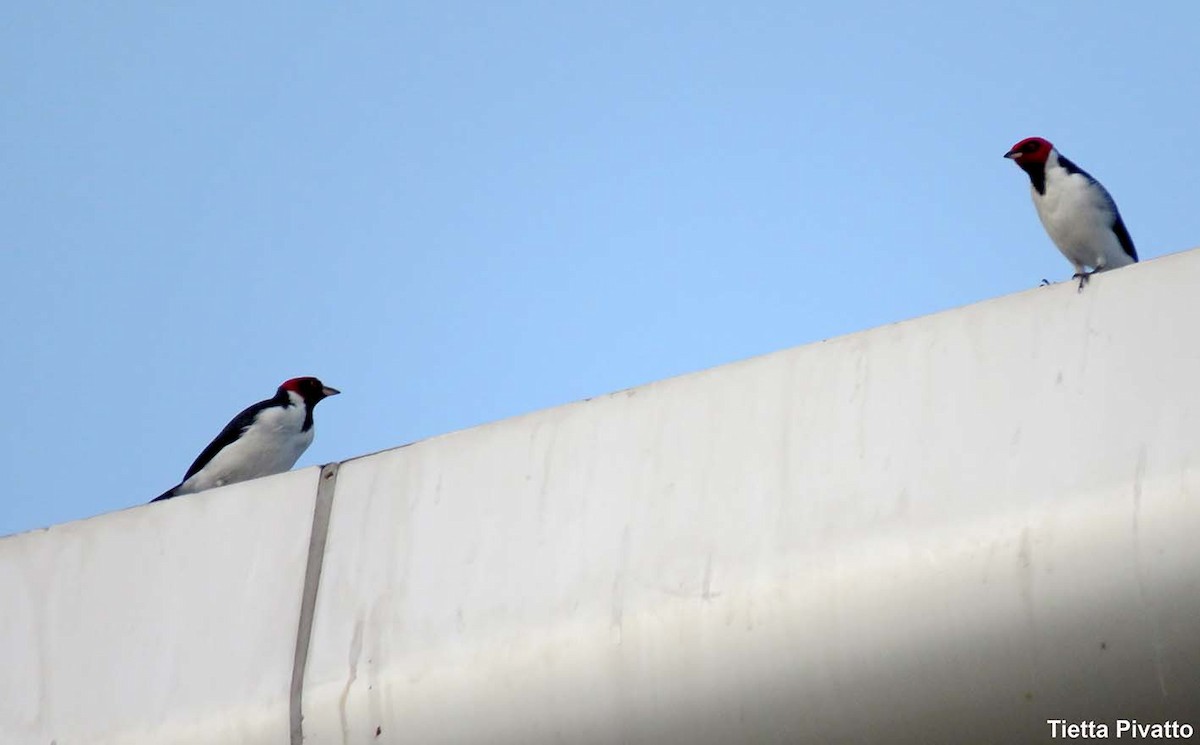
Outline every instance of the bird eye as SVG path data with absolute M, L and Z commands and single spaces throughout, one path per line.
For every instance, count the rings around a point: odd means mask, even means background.
M 1026 153 L 1032 153 L 1039 149 L 1039 144 L 1034 141 L 1029 141 L 1022 147 L 1022 151 Z

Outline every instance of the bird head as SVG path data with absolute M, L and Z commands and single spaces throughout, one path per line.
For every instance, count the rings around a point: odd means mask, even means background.
M 1020 166 L 1033 165 L 1045 165 L 1054 146 L 1048 141 L 1039 137 L 1031 137 L 1018 142 L 1003 156 L 1013 160 Z
M 281 384 L 279 390 L 293 392 L 300 396 L 311 407 L 323 399 L 341 393 L 336 389 L 324 385 L 320 380 L 314 377 L 299 377 L 290 379 Z

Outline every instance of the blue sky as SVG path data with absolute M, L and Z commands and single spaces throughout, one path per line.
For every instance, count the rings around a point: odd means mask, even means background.
M 1067 279 L 1072 270 L 1040 230 L 1022 173 L 1000 156 L 1019 138 L 1042 135 L 1110 187 L 1144 260 L 1200 245 L 1200 102 L 1194 40 L 1200 5 L 1180 1 L 1142 12 L 1123 2 L 989 3 L 714 3 L 557 2 L 281 3 L 9 3 L 0 13 L 0 225 L 0 291 L 6 407 L 0 422 L 1 535 L 136 505 L 170 487 L 231 416 L 291 376 L 314 374 L 345 393 L 318 408 L 316 441 L 297 466 L 342 459 L 516 414 L 1034 287 L 1041 278 Z

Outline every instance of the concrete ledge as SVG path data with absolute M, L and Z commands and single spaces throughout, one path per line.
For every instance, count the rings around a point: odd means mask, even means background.
M 287 695 L 318 471 L 305 470 L 20 535 L 0 540 L 0 719 L 0 742 L 8 744 L 286 742 L 289 728 Z
M 453 434 L 339 464 L 302 680 L 303 720 L 286 712 L 317 477 L 314 469 L 0 541 L 0 593 L 17 611 L 0 615 L 0 694 L 0 742 L 182 742 L 229 742 L 282 742 L 299 725 L 306 743 L 461 743 L 1002 742 L 1049 741 L 1048 719 L 1200 722 L 1200 401 L 1197 395 L 1200 253 L 1188 252 L 1098 276 L 1082 295 L 1067 283 L 782 352 Z M 98 697 L 95 680 L 113 681 Z

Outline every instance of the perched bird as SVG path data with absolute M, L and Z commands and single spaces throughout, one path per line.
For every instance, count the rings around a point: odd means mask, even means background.
M 187 471 L 181 483 L 155 498 L 153 502 L 229 484 L 284 472 L 290 469 L 312 442 L 314 435 L 313 409 L 322 399 L 340 393 L 313 377 L 300 377 L 285 381 L 278 389 L 274 397 L 254 404 L 235 416 L 197 458 Z
M 1058 152 L 1051 143 L 1041 137 L 1031 137 L 1018 142 L 1004 155 L 1016 163 L 1030 177 L 1032 198 L 1039 217 L 1047 233 L 1063 255 L 1074 265 L 1080 292 L 1091 275 L 1097 272 L 1124 266 L 1138 261 L 1136 249 L 1114 201 L 1105 188 L 1094 178 Z

